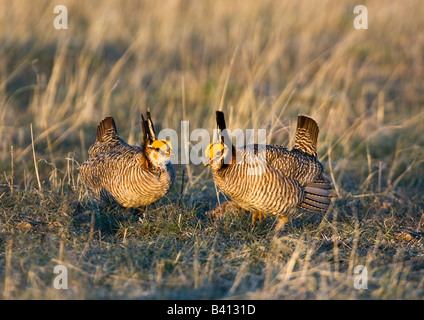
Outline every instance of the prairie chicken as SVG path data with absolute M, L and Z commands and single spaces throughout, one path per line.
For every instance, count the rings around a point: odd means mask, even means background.
M 175 172 L 173 166 L 169 161 L 172 149 L 170 142 L 166 140 L 156 140 L 154 127 L 148 111 L 145 119 L 142 114 L 143 146 L 132 146 L 128 144 L 118 136 L 114 120 L 111 116 L 101 121 L 97 129 L 97 140 L 89 149 L 89 159 L 81 165 L 79 169 L 82 180 L 88 188 L 96 197 L 106 200 L 117 202 L 124 207 L 133 208 L 150 205 L 165 196 L 173 185 L 175 178 Z
M 206 150 L 205 156 L 208 161 L 204 166 L 210 166 L 215 183 L 223 193 L 230 197 L 235 204 L 243 209 L 254 212 L 252 221 L 253 225 L 257 218 L 261 221 L 263 215 L 274 215 L 280 218 L 275 231 L 281 230 L 286 222 L 290 219 L 302 208 L 309 211 L 318 212 L 326 211 L 329 207 L 333 196 L 330 182 L 323 174 L 323 167 L 317 158 L 317 148 L 318 126 L 312 118 L 302 115 L 298 116 L 297 127 L 294 148 L 290 151 L 281 146 L 267 145 L 249 145 L 236 149 L 227 133 L 224 115 L 221 111 L 216 111 L 217 126 L 221 133 L 221 141 L 217 143 L 211 143 Z

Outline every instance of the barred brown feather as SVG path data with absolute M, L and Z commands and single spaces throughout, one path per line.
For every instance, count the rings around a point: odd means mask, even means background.
M 113 118 L 111 117 L 107 117 L 99 123 L 97 130 L 97 141 L 99 142 L 103 142 L 103 137 L 107 138 L 107 137 L 117 133 L 117 131 L 115 123 Z
M 303 115 L 299 115 L 298 118 L 296 134 L 295 139 L 295 143 L 293 148 L 298 150 L 312 155 L 317 157 L 317 142 L 319 130 L 317 123 L 311 118 L 307 116 Z
M 233 146 L 225 146 L 223 154 L 218 162 L 214 159 L 210 164 L 214 180 L 217 186 L 239 206 L 244 209 L 266 215 L 275 215 L 279 217 L 285 222 L 294 216 L 300 208 L 316 212 L 327 211 L 331 202 L 331 185 L 328 179 L 323 176 L 323 165 L 318 161 L 316 151 L 318 131 L 318 126 L 314 120 L 306 116 L 299 116 L 295 147 L 290 151 L 281 146 L 263 145 L 250 145 L 237 149 Z M 220 130 L 226 129 L 222 111 L 217 113 L 217 124 Z M 230 163 L 224 161 L 231 149 L 235 154 L 235 160 Z
M 103 199 L 115 201 L 125 207 L 139 207 L 151 204 L 165 196 L 172 186 L 175 179 L 175 172 L 171 163 L 158 161 L 151 158 L 154 153 L 161 152 L 149 146 L 152 142 L 149 138 L 155 137 L 153 124 L 148 113 L 147 117 L 149 124 L 142 122 L 143 129 L 146 133 L 142 147 L 129 145 L 118 136 L 115 123 L 112 117 L 105 118 L 98 126 L 96 143 L 89 148 L 89 159 L 82 164 L 79 169 L 82 180 L 94 195 Z

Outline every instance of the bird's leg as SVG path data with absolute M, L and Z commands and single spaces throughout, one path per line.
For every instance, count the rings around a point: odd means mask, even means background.
M 285 225 L 289 220 L 290 219 L 286 216 L 282 216 L 279 220 L 279 221 L 275 229 L 275 230 L 277 233 L 283 229 Z
M 252 226 L 254 226 L 258 215 L 259 213 L 258 212 L 254 212 L 252 218 Z
M 262 212 L 254 212 L 252 218 L 252 226 L 254 226 L 257 219 L 258 218 L 259 218 L 259 222 L 262 223 L 262 217 L 266 218 L 266 215 L 261 213 Z

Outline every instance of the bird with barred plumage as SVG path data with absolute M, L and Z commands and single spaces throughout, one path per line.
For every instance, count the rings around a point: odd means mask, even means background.
M 166 195 L 173 185 L 175 178 L 175 171 L 169 160 L 172 153 L 172 144 L 166 140 L 157 140 L 150 112 L 147 112 L 145 120 L 142 114 L 141 124 L 143 131 L 143 146 L 132 146 L 119 137 L 113 117 L 107 117 L 98 124 L 96 141 L 89 149 L 89 159 L 80 165 L 79 170 L 82 181 L 97 198 L 118 203 L 127 208 L 137 208 L 149 205 L 159 200 Z
M 223 112 L 217 110 L 216 115 L 217 126 L 220 132 L 220 141 L 211 143 L 207 148 L 205 154 L 207 161 L 205 166 L 210 166 L 214 181 L 220 190 L 229 197 L 236 206 L 253 213 L 252 224 L 254 224 L 257 218 L 262 222 L 262 216 L 270 215 L 277 216 L 279 220 L 275 231 L 280 231 L 289 220 L 295 216 L 299 209 L 304 209 L 314 212 L 320 212 L 327 211 L 334 195 L 330 181 L 323 174 L 323 166 L 317 159 L 317 141 L 319 129 L 317 123 L 310 117 L 303 115 L 298 115 L 295 141 L 292 151 L 280 146 L 255 144 L 237 148 L 232 143 L 227 131 Z

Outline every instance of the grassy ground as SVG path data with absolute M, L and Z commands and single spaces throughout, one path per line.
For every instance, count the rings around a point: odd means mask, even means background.
M 367 1 L 369 30 L 353 29 L 355 1 L 185 1 L 167 0 L 158 2 L 38 1 L 36 5 L 29 1 L 0 2 L 0 169 L 0 297 L 4 299 L 81 299 L 96 298 L 191 299 L 195 298 L 300 299 L 424 299 L 424 178 L 424 36 L 424 6 L 420 0 L 396 1 Z M 214 129 L 214 111 L 220 107 L 227 113 L 229 128 L 267 128 L 268 142 L 291 146 L 297 113 L 312 115 L 320 124 L 319 155 L 340 196 L 326 215 L 302 213 L 278 237 L 274 235 L 272 217 L 252 228 L 250 214 L 229 212 L 216 220 L 205 213 L 216 205 L 217 199 L 210 171 L 194 165 L 177 165 L 178 181 L 167 198 L 148 208 L 144 214 L 115 207 L 102 206 L 92 200 L 79 181 L 77 166 L 86 159 L 88 147 L 94 142 L 96 124 L 106 115 L 114 116 L 121 136 L 131 143 L 140 142 L 139 113 L 149 105 L 158 128 L 174 128 L 179 132 L 180 120 L 190 120 L 190 128 Z M 56 30 L 53 26 L 55 4 L 67 5 L 69 30 Z M 66 265 L 69 273 L 68 290 L 54 289 L 54 266 Z M 354 289 L 357 265 L 367 266 L 368 289 Z

